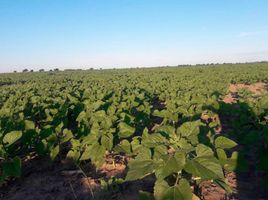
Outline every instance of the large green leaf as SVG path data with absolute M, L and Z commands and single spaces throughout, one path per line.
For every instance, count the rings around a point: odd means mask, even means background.
M 113 134 L 109 133 L 107 133 L 101 137 L 101 143 L 107 150 L 111 150 L 113 146 Z
M 22 137 L 22 131 L 12 131 L 6 134 L 5 135 L 3 138 L 3 143 L 9 145 L 13 144 L 14 143 Z
M 189 182 L 185 179 L 181 179 L 178 184 L 171 187 L 169 187 L 167 183 L 164 181 L 160 181 L 156 182 L 154 189 L 154 195 L 156 200 L 192 200 L 192 191 Z
M 29 120 L 25 120 L 24 122 L 25 124 L 25 128 L 26 130 L 35 129 L 35 123 L 34 122 Z
M 143 145 L 149 148 L 152 148 L 162 144 L 166 144 L 167 142 L 166 138 L 161 135 L 162 134 L 156 133 L 154 134 L 149 135 L 148 133 L 148 136 L 142 140 L 142 145 Z
M 80 160 L 86 160 L 91 159 L 92 163 L 93 163 L 98 167 L 99 167 L 103 164 L 105 160 L 105 156 L 106 148 L 98 143 L 99 142 L 95 142 L 93 145 L 87 146 L 87 147 L 81 157 Z
M 155 132 L 159 132 L 162 133 L 162 132 L 166 134 L 166 135 L 170 135 L 171 136 L 175 134 L 175 128 L 173 126 L 167 125 L 162 125 L 158 127 L 155 129 Z
M 153 157 L 154 159 L 158 159 L 162 158 L 163 155 L 167 155 L 168 153 L 167 146 L 163 145 L 160 145 L 156 146 L 153 150 Z
M 127 182 L 128 181 L 134 180 L 141 179 L 146 176 L 154 172 L 156 166 L 153 160 L 149 159 L 136 159 L 129 161 L 128 166 L 129 169 L 126 178 Z
M 223 173 L 222 168 L 218 160 L 214 157 L 197 157 L 191 160 L 187 160 L 184 170 L 193 175 L 196 176 L 200 177 L 205 180 L 216 179 L 222 179 L 224 178 L 224 174 Z
M 142 146 L 140 143 L 140 140 L 138 136 L 137 137 L 133 137 L 131 142 L 132 152 L 135 153 L 139 152 L 139 149 L 143 147 Z
M 63 134 L 61 142 L 63 143 L 68 141 L 73 138 L 73 134 L 71 130 L 65 129 L 63 130 Z
M 200 122 L 198 119 L 197 121 L 191 122 L 186 122 L 184 123 L 177 129 L 177 133 L 181 135 L 183 137 L 188 138 L 194 135 L 195 135 L 199 134 L 199 130 Z
M 80 123 L 82 121 L 86 119 L 86 112 L 84 111 L 82 111 L 78 116 L 76 119 L 76 121 Z
M 59 145 L 58 145 L 54 147 L 53 146 L 50 152 L 50 157 L 53 161 L 59 153 L 60 147 L 59 149 Z
M 195 145 L 199 143 L 198 139 L 198 135 L 200 131 L 200 127 L 199 129 L 200 124 L 200 120 L 196 120 L 198 121 L 190 122 L 186 122 L 181 125 L 177 130 L 177 135 L 178 135 L 183 138 L 187 139 L 192 145 Z
M 158 180 L 155 182 L 154 189 L 154 196 L 156 200 L 164 200 L 165 194 L 167 190 L 169 187 L 168 183 L 164 180 Z
M 168 176 L 172 174 L 172 173 L 176 173 L 180 172 L 183 168 L 186 162 L 185 158 L 185 154 L 182 152 L 177 152 L 174 156 L 170 155 L 166 155 L 163 157 L 163 161 L 157 167 L 157 169 L 155 173 L 157 178 L 159 179 L 163 179 Z
M 215 147 L 218 148 L 227 149 L 232 148 L 238 145 L 237 144 L 237 143 L 230 139 L 223 136 L 220 136 L 216 138 L 215 143 Z
M 130 152 L 131 154 L 131 145 L 128 140 L 125 139 L 121 141 L 120 144 L 117 145 L 114 149 L 115 151 L 129 154 Z
M 231 157 L 229 158 L 227 158 L 227 156 L 224 150 L 219 148 L 216 150 L 217 154 L 217 155 L 221 164 L 224 168 L 225 170 L 229 171 L 233 171 L 237 168 L 238 164 L 238 152 L 233 152 Z
M 198 156 L 200 157 L 205 156 L 213 156 L 214 154 L 211 148 L 203 144 L 198 144 L 196 148 L 197 157 Z
M 127 138 L 133 135 L 135 131 L 135 128 L 134 128 L 130 126 L 124 122 L 120 122 L 118 126 L 119 128 L 119 137 L 122 138 Z
M 78 161 L 78 160 L 80 156 L 80 152 L 76 150 L 71 150 L 67 153 L 66 158 L 68 160 L 70 160 L 74 162 Z

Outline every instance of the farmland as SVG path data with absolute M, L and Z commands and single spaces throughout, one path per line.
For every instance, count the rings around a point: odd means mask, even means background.
M 0 75 L 0 198 L 5 199 L 38 199 L 40 194 L 45 199 L 165 199 L 173 200 L 204 199 L 238 199 L 267 198 L 268 176 L 268 63 L 249 63 L 247 64 L 230 64 L 198 66 L 100 70 L 18 73 Z

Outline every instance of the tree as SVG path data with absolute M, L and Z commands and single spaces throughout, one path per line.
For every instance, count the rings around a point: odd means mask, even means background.
M 28 72 L 28 69 L 25 69 L 21 72 Z
M 39 72 L 44 72 L 45 70 L 44 69 L 40 69 Z
M 34 72 L 33 68 L 32 70 L 31 68 L 30 72 Z
M 54 71 L 60 71 L 59 68 L 55 68 Z
M 13 73 L 17 73 L 16 69 L 15 71 L 14 69 Z

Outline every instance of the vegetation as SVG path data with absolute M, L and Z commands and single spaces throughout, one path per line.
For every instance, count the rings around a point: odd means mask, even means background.
M 127 156 L 127 174 L 124 181 L 132 181 L 150 176 L 155 177 L 154 190 L 152 195 L 145 190 L 142 194 L 143 198 L 168 199 L 191 199 L 199 195 L 197 191 L 200 183 L 207 180 L 212 180 L 230 194 L 232 190 L 225 178 L 225 172 L 232 171 L 250 171 L 247 156 L 248 149 L 254 147 L 256 155 L 256 169 L 263 173 L 263 188 L 268 182 L 268 94 L 262 94 L 252 99 L 248 92 L 241 90 L 238 94 L 240 98 L 235 106 L 222 102 L 231 83 L 237 83 L 250 84 L 258 82 L 268 83 L 268 63 L 263 63 L 233 64 L 141 69 L 70 71 L 60 71 L 56 73 L 31 73 L 1 74 L 0 79 L 0 182 L 6 181 L 11 177 L 19 177 L 23 166 L 22 159 L 34 151 L 39 156 L 49 155 L 51 160 L 60 159 L 70 160 L 78 166 L 86 162 L 91 162 L 98 170 L 105 162 L 105 158 L 108 154 Z M 232 131 L 220 131 L 222 124 L 222 116 L 233 116 L 234 112 L 238 116 L 230 124 Z

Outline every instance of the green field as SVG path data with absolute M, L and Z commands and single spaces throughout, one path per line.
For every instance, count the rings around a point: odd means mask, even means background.
M 90 177 L 90 170 L 97 172 L 110 168 L 116 171 L 112 175 L 106 174 L 96 177 L 98 187 L 79 197 L 75 190 L 71 192 L 79 199 L 85 198 L 94 199 L 111 199 L 103 195 L 113 194 L 113 199 L 124 199 L 123 193 L 131 194 L 133 199 L 181 199 L 185 200 L 197 198 L 209 199 L 209 195 L 222 195 L 226 199 L 266 198 L 268 182 L 268 97 L 266 83 L 268 83 L 268 63 L 250 63 L 246 64 L 232 64 L 174 67 L 96 70 L 20 73 L 0 74 L 0 181 L 5 189 L 2 198 L 7 199 L 12 197 L 11 191 L 18 181 L 27 180 L 24 168 L 28 160 L 43 159 L 49 157 L 52 165 L 58 163 L 65 166 L 65 170 L 81 170 L 84 177 Z M 204 184 L 215 187 L 216 192 L 211 190 L 204 192 Z M 255 91 L 248 89 L 256 83 L 262 84 L 263 88 L 255 88 Z M 229 175 L 236 175 L 236 184 L 230 184 Z M 140 187 L 140 181 L 153 183 L 146 187 Z M 135 184 L 139 189 L 133 191 L 128 188 Z M 237 88 L 236 92 L 229 90 L 230 84 Z M 223 100 L 229 95 L 231 102 Z M 115 170 L 119 167 L 123 168 L 120 173 Z M 250 186 L 245 185 L 245 182 L 252 182 Z M 240 88 L 237 84 L 243 84 Z

